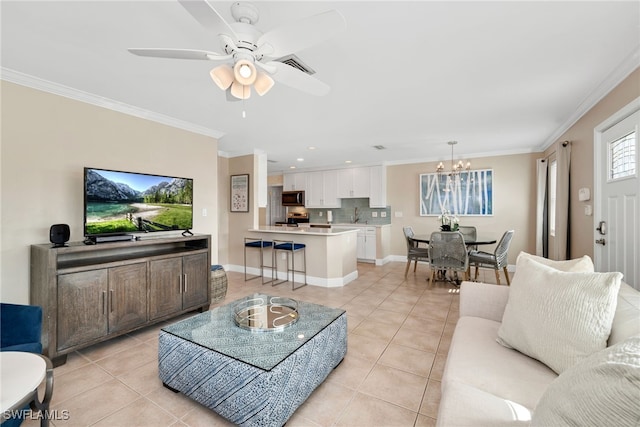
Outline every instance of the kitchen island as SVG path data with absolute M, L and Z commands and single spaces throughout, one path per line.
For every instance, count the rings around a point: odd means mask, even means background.
M 354 280 L 358 277 L 357 264 L 357 236 L 358 230 L 354 228 L 343 229 L 323 228 L 263 226 L 249 229 L 248 237 L 271 241 L 276 240 L 292 241 L 306 245 L 307 273 L 307 284 L 326 287 L 341 287 Z M 247 251 L 247 263 L 254 266 L 259 264 L 257 251 Z M 286 279 L 285 259 L 278 259 L 278 278 Z M 271 263 L 271 251 L 267 250 L 265 254 L 265 263 Z M 248 267 L 248 271 L 254 274 L 259 274 L 260 269 Z M 271 268 L 265 268 L 265 275 L 271 277 L 272 272 Z M 302 274 L 296 273 L 296 283 L 303 280 Z M 302 260 L 301 254 L 296 254 L 296 270 L 298 266 L 298 259 Z

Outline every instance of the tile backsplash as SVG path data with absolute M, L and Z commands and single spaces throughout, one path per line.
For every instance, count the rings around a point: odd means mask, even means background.
M 327 223 L 327 211 L 331 211 L 333 219 L 332 223 L 336 224 L 343 223 L 353 223 L 355 218 L 357 207 L 357 215 L 358 219 L 357 223 L 366 224 L 382 225 L 391 223 L 391 219 L 390 215 L 391 209 L 388 205 L 386 208 L 369 208 L 369 198 L 350 198 L 346 199 L 342 199 L 342 208 L 307 208 L 306 210 L 309 214 L 309 221 L 312 223 Z

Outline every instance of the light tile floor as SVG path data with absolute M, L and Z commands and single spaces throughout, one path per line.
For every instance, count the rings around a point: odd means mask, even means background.
M 345 309 L 348 316 L 348 353 L 343 361 L 287 422 L 287 426 L 434 426 L 436 420 L 440 395 L 440 382 L 452 334 L 459 315 L 459 295 L 452 284 L 438 282 L 430 287 L 428 266 L 419 264 L 416 274 L 411 269 L 408 278 L 404 278 L 405 263 L 394 262 L 378 267 L 371 264 L 358 264 L 359 278 L 342 288 L 326 288 L 309 286 L 293 291 L 289 282 L 274 287 L 261 285 L 259 280 L 244 282 L 242 273 L 228 272 L 228 290 L 225 300 L 211 307 L 230 302 L 253 292 L 263 292 Z M 146 328 L 70 354 L 67 363 L 54 369 L 55 382 L 51 410 L 59 419 L 51 421 L 53 426 L 227 426 L 232 425 L 207 408 L 179 394 L 174 393 L 163 387 L 159 379 L 157 366 L 158 332 L 161 327 L 178 319 Z M 494 271 L 481 271 L 481 279 L 495 283 Z M 23 426 L 34 427 L 40 424 L 35 420 L 26 420 Z

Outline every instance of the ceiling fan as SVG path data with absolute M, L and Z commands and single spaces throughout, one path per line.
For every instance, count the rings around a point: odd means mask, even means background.
M 236 22 L 228 23 L 224 19 L 207 0 L 179 0 L 180 4 L 203 26 L 218 36 L 223 53 L 202 50 L 159 48 L 131 48 L 127 50 L 135 55 L 164 58 L 205 60 L 225 62 L 211 70 L 210 76 L 220 89 L 226 91 L 228 100 L 237 100 L 250 98 L 251 85 L 261 97 L 272 88 L 275 81 L 302 91 L 319 96 L 325 95 L 329 90 L 329 86 L 301 70 L 277 60 L 286 56 L 324 41 L 336 33 L 346 28 L 346 23 L 342 15 L 336 10 L 331 10 L 293 22 L 264 33 L 253 25 L 259 20 L 259 11 L 255 5 L 245 2 L 234 2 L 231 6 L 231 13 Z

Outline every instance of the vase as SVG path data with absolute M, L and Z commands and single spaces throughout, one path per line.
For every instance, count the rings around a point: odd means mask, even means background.
M 449 225 L 443 225 L 440 227 L 441 231 L 451 231 L 451 226 Z

